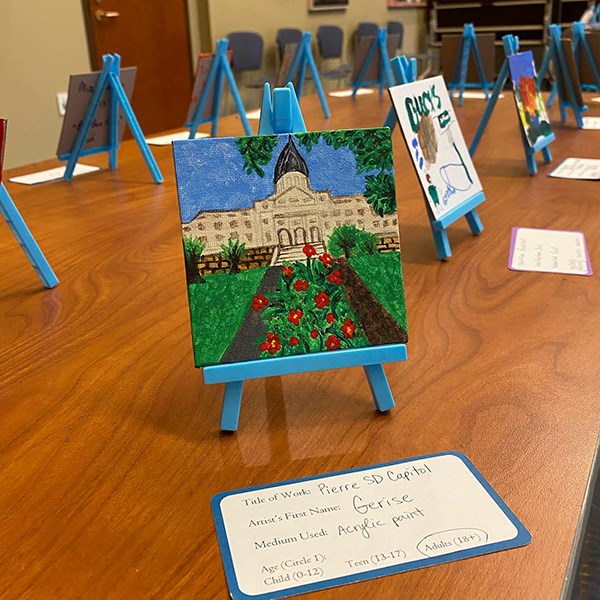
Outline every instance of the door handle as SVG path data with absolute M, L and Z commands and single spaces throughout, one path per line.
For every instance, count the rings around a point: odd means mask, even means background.
M 114 19 L 119 17 L 120 13 L 116 11 L 105 11 L 101 9 L 97 9 L 94 14 L 97 21 L 101 22 L 108 19 Z

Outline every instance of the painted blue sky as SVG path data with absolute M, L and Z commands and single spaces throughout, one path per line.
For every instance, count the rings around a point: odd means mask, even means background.
M 235 143 L 235 138 L 215 138 L 176 142 L 173 145 L 181 218 L 182 222 L 188 222 L 202 210 L 228 210 L 252 207 L 253 201 L 267 197 L 274 192 L 273 175 L 276 162 L 289 137 L 285 134 L 280 136 L 271 161 L 265 168 L 265 177 L 261 178 L 255 173 L 247 175 L 243 168 L 243 159 Z M 333 195 L 345 195 L 363 193 L 365 188 L 365 173 L 357 175 L 354 154 L 346 148 L 334 150 L 321 139 L 308 153 L 294 137 L 294 142 L 308 165 L 310 186 L 315 190 L 331 190 Z
M 509 56 L 509 67 L 511 78 L 515 86 L 518 86 L 521 77 L 533 77 L 535 80 L 536 74 L 532 51 L 526 51 Z

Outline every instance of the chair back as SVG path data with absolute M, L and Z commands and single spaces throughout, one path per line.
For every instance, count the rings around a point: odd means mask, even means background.
M 281 59 L 284 49 L 287 44 L 299 44 L 302 40 L 302 30 L 295 28 L 282 28 L 277 31 L 276 36 L 276 42 L 277 46 L 278 54 Z
M 399 42 L 398 46 L 396 50 L 400 49 L 402 47 L 403 37 L 404 28 L 402 23 L 393 21 L 388 21 L 387 28 L 388 34 L 393 34 L 391 35 L 397 34 L 399 37 Z
M 233 32 L 227 35 L 229 42 L 229 48 L 232 52 L 232 69 L 236 72 L 259 70 L 262 62 L 263 44 L 263 40 L 259 33 L 242 31 L 243 32 Z
M 357 31 L 357 38 L 368 37 L 376 37 L 378 34 L 379 28 L 377 24 L 369 22 L 363 22 L 358 24 Z
M 320 56 L 324 59 L 341 58 L 343 46 L 343 31 L 340 27 L 333 25 L 326 25 L 324 26 L 320 26 L 317 31 L 317 44 Z

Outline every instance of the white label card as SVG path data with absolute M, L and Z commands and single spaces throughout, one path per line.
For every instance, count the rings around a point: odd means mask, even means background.
M 396 573 L 527 544 L 532 537 L 465 456 L 459 453 L 445 453 L 288 482 L 218 494 L 211 501 L 231 598 L 279 598 Z
M 548 175 L 552 177 L 572 179 L 591 180 L 596 180 L 600 179 L 600 159 L 571 158 L 567 158 L 554 170 Z
M 150 145 L 163 146 L 170 145 L 174 141 L 184 140 L 188 140 L 190 132 L 188 131 L 173 133 L 152 137 L 148 137 L 145 141 Z M 201 132 L 197 132 L 194 139 L 206 137 L 209 137 L 209 134 Z
M 47 170 L 10 178 L 9 181 L 22 184 L 29 185 L 44 183 L 57 180 L 63 178 L 67 166 L 63 166 Z M 77 163 L 74 169 L 73 176 L 78 176 L 100 170 L 100 167 Z
M 508 268 L 513 270 L 568 274 L 577 275 L 592 275 L 592 269 L 584 235 L 580 232 L 548 230 L 529 228 L 513 228 L 512 233 Z
M 598 130 L 600 130 L 600 117 L 584 117 L 582 118 L 583 124 L 583 129 Z

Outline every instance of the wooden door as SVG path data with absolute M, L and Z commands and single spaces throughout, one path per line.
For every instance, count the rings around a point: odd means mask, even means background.
M 83 0 L 85 8 L 89 43 L 93 67 L 101 70 L 103 53 L 117 53 L 121 55 L 123 67 L 138 66 L 132 105 L 144 133 L 148 134 L 183 126 L 191 96 L 193 72 L 186 0 Z

